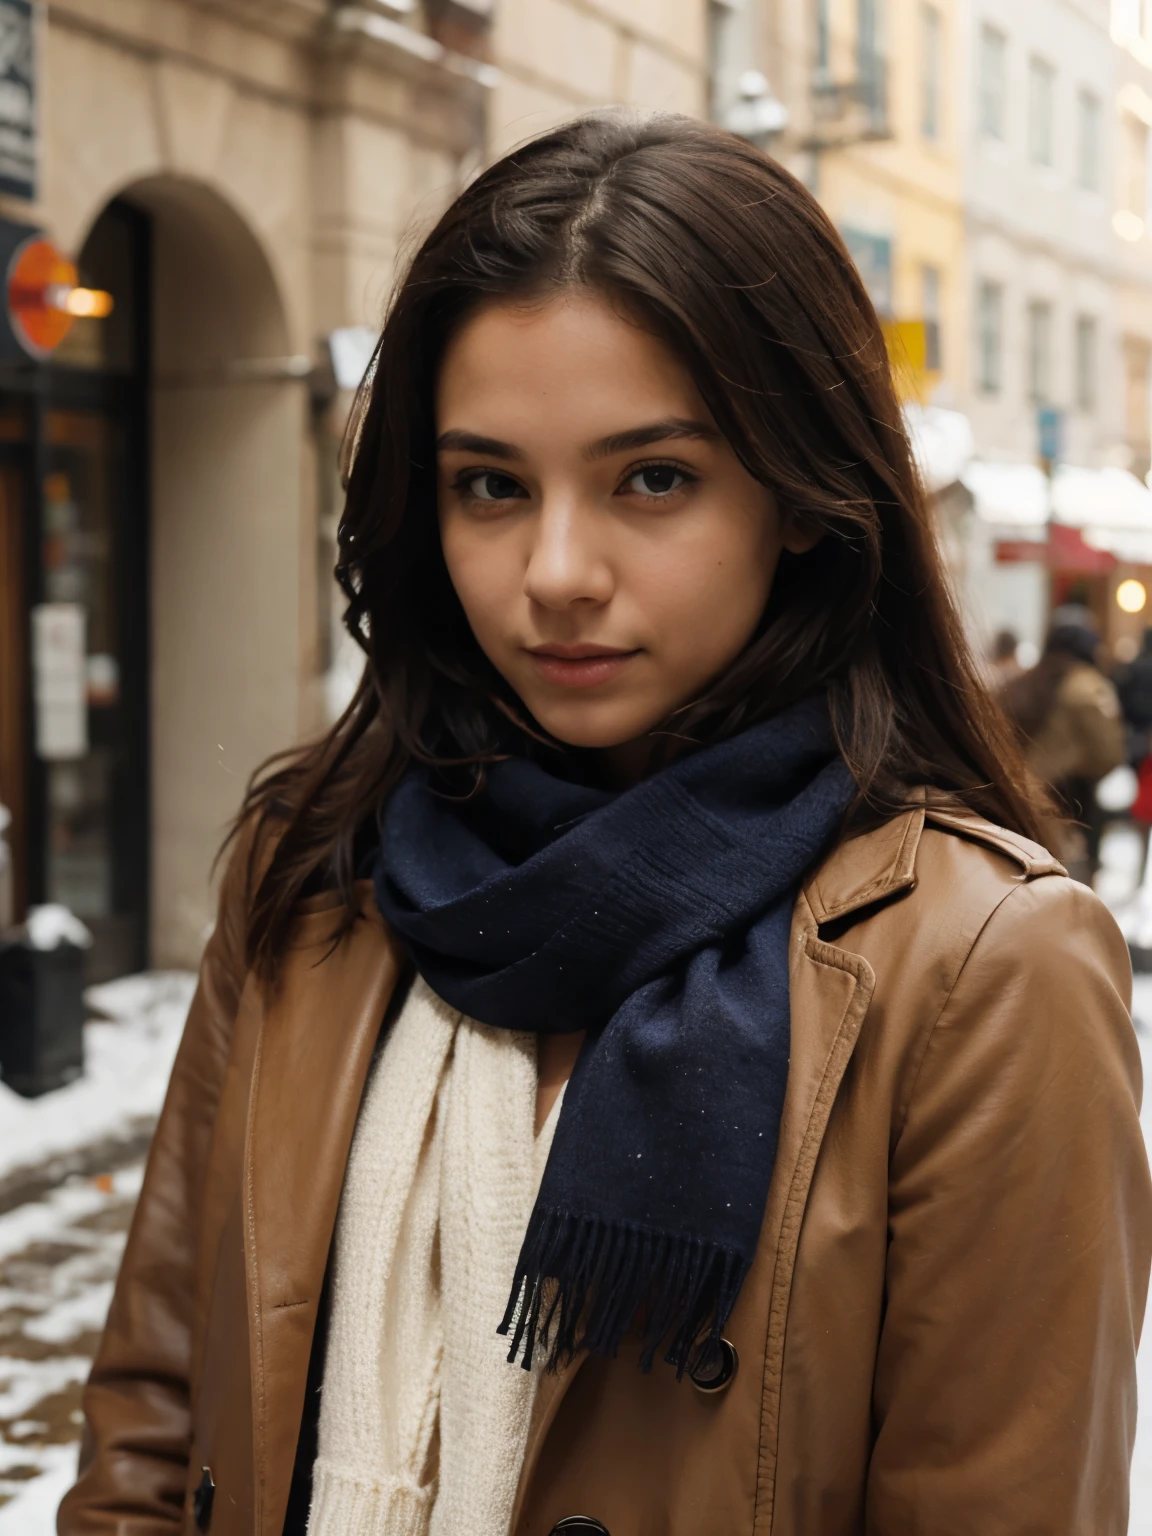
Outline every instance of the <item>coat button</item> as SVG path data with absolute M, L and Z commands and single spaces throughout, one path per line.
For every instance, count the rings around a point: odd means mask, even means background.
M 738 1355 L 734 1346 L 725 1338 L 720 1339 L 720 1358 L 705 1374 L 699 1371 L 689 1373 L 691 1381 L 698 1391 L 705 1394 L 715 1394 L 723 1392 L 729 1387 L 737 1372 L 739 1364 Z
M 202 1532 L 208 1532 L 210 1525 L 215 1491 L 215 1487 L 210 1468 L 203 1466 L 201 1479 L 193 1495 L 193 1513 L 197 1529 Z
M 552 1529 L 548 1536 L 560 1536 L 562 1532 L 567 1536 L 612 1536 L 607 1527 L 594 1518 L 583 1515 L 574 1515 L 562 1518 Z

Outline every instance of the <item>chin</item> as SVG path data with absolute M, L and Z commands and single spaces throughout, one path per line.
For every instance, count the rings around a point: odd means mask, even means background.
M 633 741 L 647 733 L 664 717 L 663 712 L 623 707 L 618 703 L 589 700 L 566 704 L 542 703 L 533 709 L 531 701 L 525 700 L 538 724 L 549 734 L 566 745 L 584 749 L 608 749 Z

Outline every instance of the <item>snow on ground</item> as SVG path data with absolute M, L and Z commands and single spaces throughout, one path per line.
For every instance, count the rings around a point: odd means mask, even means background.
M 141 1161 L 113 1172 L 67 1178 L 43 1196 L 0 1213 L 0 1536 L 52 1536 L 58 1502 L 74 1479 L 81 1424 L 80 1397 L 104 1321 L 143 1170 Z M 129 977 L 87 990 L 89 1010 L 104 1016 L 85 1025 L 86 1070 L 81 1080 L 36 1099 L 24 1099 L 0 1084 L 0 1181 L 85 1148 L 128 1141 L 148 1129 L 159 1112 L 194 986 L 194 976 L 172 972 Z
M 125 1139 L 158 1114 L 196 979 L 185 972 L 162 972 L 130 977 L 87 989 L 89 1009 L 105 1016 L 85 1025 L 85 1075 L 61 1090 L 27 1100 L 0 1083 L 0 1178 L 108 1138 Z
M 42 1199 L 19 1206 L 0 1216 L 0 1536 L 52 1536 L 58 1502 L 74 1479 L 81 1426 L 80 1396 L 104 1321 L 142 1175 L 141 1162 L 112 1174 L 67 1180 Z

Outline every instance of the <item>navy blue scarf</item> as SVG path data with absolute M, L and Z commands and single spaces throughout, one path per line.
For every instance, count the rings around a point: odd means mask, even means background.
M 385 811 L 375 883 L 379 911 L 404 941 L 420 974 L 449 1005 L 486 1024 L 543 1033 L 589 1030 L 568 1087 L 501 1327 L 528 1366 L 537 1337 L 556 1362 L 580 1348 L 613 1355 L 633 1321 L 642 1329 L 641 1365 L 647 1370 L 662 1343 L 679 1371 L 711 1358 L 757 1247 L 777 1144 L 789 1060 L 789 933 L 798 883 L 833 840 L 855 786 L 833 743 L 824 700 L 810 699 L 773 720 L 688 756 L 620 794 L 573 784 L 519 758 L 492 766 L 483 793 L 463 804 L 434 793 L 422 769 L 402 780 Z

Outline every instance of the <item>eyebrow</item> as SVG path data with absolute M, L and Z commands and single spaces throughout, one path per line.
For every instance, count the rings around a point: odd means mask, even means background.
M 607 436 L 587 446 L 583 451 L 585 458 L 595 460 L 673 440 L 717 440 L 721 435 L 716 428 L 704 422 L 687 418 L 670 417 Z M 448 429 L 437 440 L 437 451 L 460 451 L 516 461 L 525 459 L 524 451 L 513 444 L 460 429 Z

